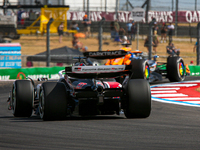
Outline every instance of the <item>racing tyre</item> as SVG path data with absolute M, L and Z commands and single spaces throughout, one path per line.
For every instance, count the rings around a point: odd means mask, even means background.
M 0 31 L 0 38 L 3 38 L 4 34 L 4 32 L 2 31 Z
M 57 82 L 44 82 L 41 86 L 39 101 L 39 109 L 40 117 L 44 120 L 62 120 L 66 118 L 67 114 L 67 95 L 66 88 L 64 84 L 65 83 Z
M 9 32 L 8 37 L 12 39 L 14 39 L 16 35 L 15 32 Z
M 185 68 L 183 59 L 179 57 L 168 57 L 167 60 L 167 75 L 168 79 L 172 82 L 179 82 L 184 80 L 185 78 Z
M 125 116 L 128 118 L 145 118 L 149 116 L 151 111 L 151 95 L 150 86 L 148 81 L 144 79 L 130 79 L 127 85 L 125 90 L 127 95 L 125 108 L 124 109 Z
M 15 39 L 20 39 L 20 35 L 18 34 L 16 34 L 14 38 Z
M 16 117 L 30 117 L 32 114 L 33 109 L 34 95 L 34 89 L 33 85 L 30 80 L 16 80 L 13 84 L 11 98 L 11 104 L 13 111 L 13 115 Z
M 131 61 L 132 69 L 132 74 L 131 79 L 146 79 L 148 80 L 150 76 L 150 69 L 147 61 L 143 59 L 134 59 Z

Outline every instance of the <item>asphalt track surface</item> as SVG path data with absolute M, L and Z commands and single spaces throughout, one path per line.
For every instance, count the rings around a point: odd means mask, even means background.
M 100 149 L 117 150 L 133 149 L 140 150 L 144 149 L 155 150 L 169 150 L 186 149 L 191 150 L 193 149 L 200 150 L 200 108 L 163 103 L 152 101 L 152 111 L 150 117 L 145 119 L 126 119 L 124 115 L 117 116 L 101 116 L 89 118 L 82 118 L 78 117 L 72 118 L 62 121 L 43 121 L 36 116 L 29 118 L 13 118 L 11 111 L 7 110 L 7 102 L 8 94 L 12 84 L 12 82 L 0 82 L 0 150 L 8 149 L 13 150 L 21 149 L 28 150 L 34 149 L 47 150 L 75 149 L 86 150 L 96 150 Z M 200 77 L 187 77 L 187 80 L 198 80 Z M 166 84 L 169 81 L 165 80 Z

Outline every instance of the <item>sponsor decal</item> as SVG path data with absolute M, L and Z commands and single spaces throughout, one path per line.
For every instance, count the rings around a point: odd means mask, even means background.
M 148 14 L 148 19 L 149 23 L 154 18 L 155 18 L 157 22 L 175 22 L 175 11 L 149 11 Z M 189 23 L 196 22 L 200 22 L 200 11 L 178 11 L 178 22 Z M 90 11 L 90 20 L 93 21 L 100 21 L 103 17 L 107 20 L 105 21 L 113 21 L 116 19 L 116 15 L 115 12 L 111 12 L 95 11 Z M 82 21 L 84 16 L 87 12 L 77 12 L 73 11 L 75 12 L 67 12 L 67 20 L 78 20 Z M 131 20 L 133 20 L 133 18 L 131 14 L 131 11 L 120 11 L 119 13 L 118 11 L 118 16 L 119 22 L 127 22 Z M 145 22 L 145 17 L 141 20 L 144 22 Z M 141 14 L 134 14 L 137 15 L 141 16 Z
M 77 89 L 81 89 L 84 85 L 86 85 L 88 84 L 84 82 L 80 82 L 75 88 Z
M 9 80 L 10 79 L 10 75 L 2 75 L 1 77 L 0 75 L 0 80 Z
M 85 72 L 100 72 L 98 73 L 102 72 L 117 71 L 121 71 L 125 70 L 125 66 L 123 65 L 119 65 L 117 66 L 113 67 L 115 66 L 88 66 L 78 67 L 74 67 L 72 70 L 76 72 L 76 71 L 80 72 L 78 71 Z
M 26 79 L 26 75 L 22 72 L 19 72 L 17 75 L 17 79 L 21 79 L 19 80 L 23 79 Z
M 81 67 L 77 67 L 73 69 L 75 70 L 73 71 L 81 71 Z
M 82 71 L 97 71 L 97 69 L 95 68 L 82 68 Z
M 120 55 L 123 53 L 120 51 L 108 51 L 104 52 L 89 52 L 89 56 L 103 56 L 116 55 Z
M 21 51 L 0 51 L 0 55 L 4 55 L 15 54 L 21 54 Z

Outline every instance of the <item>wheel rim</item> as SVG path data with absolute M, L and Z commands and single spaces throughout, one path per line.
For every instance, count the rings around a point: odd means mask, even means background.
M 150 70 L 148 65 L 146 63 L 145 68 L 145 78 L 148 79 L 150 75 Z
M 39 110 L 40 116 L 43 120 L 44 114 L 44 93 L 43 89 L 40 93 L 39 100 Z
M 179 73 L 182 78 L 184 75 L 184 64 L 181 62 L 179 62 Z

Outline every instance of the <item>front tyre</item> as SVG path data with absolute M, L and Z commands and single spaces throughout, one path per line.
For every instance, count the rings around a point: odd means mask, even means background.
M 57 82 L 44 82 L 41 86 L 39 101 L 39 109 L 40 117 L 44 120 L 62 120 L 66 118 L 67 114 L 67 95 L 66 88 L 64 84 L 65 83 Z
M 13 111 L 13 115 L 16 117 L 30 117 L 32 114 L 33 109 L 34 93 L 34 88 L 30 80 L 17 80 L 13 83 L 11 99 L 11 104 Z
M 167 75 L 168 79 L 172 82 L 179 82 L 184 80 L 185 78 L 185 68 L 183 59 L 179 57 L 168 57 L 167 62 Z
M 151 95 L 150 86 L 148 81 L 144 79 L 130 79 L 125 89 L 126 93 L 127 94 L 125 107 L 124 112 L 126 117 L 129 118 L 145 118 L 149 116 L 151 112 Z

